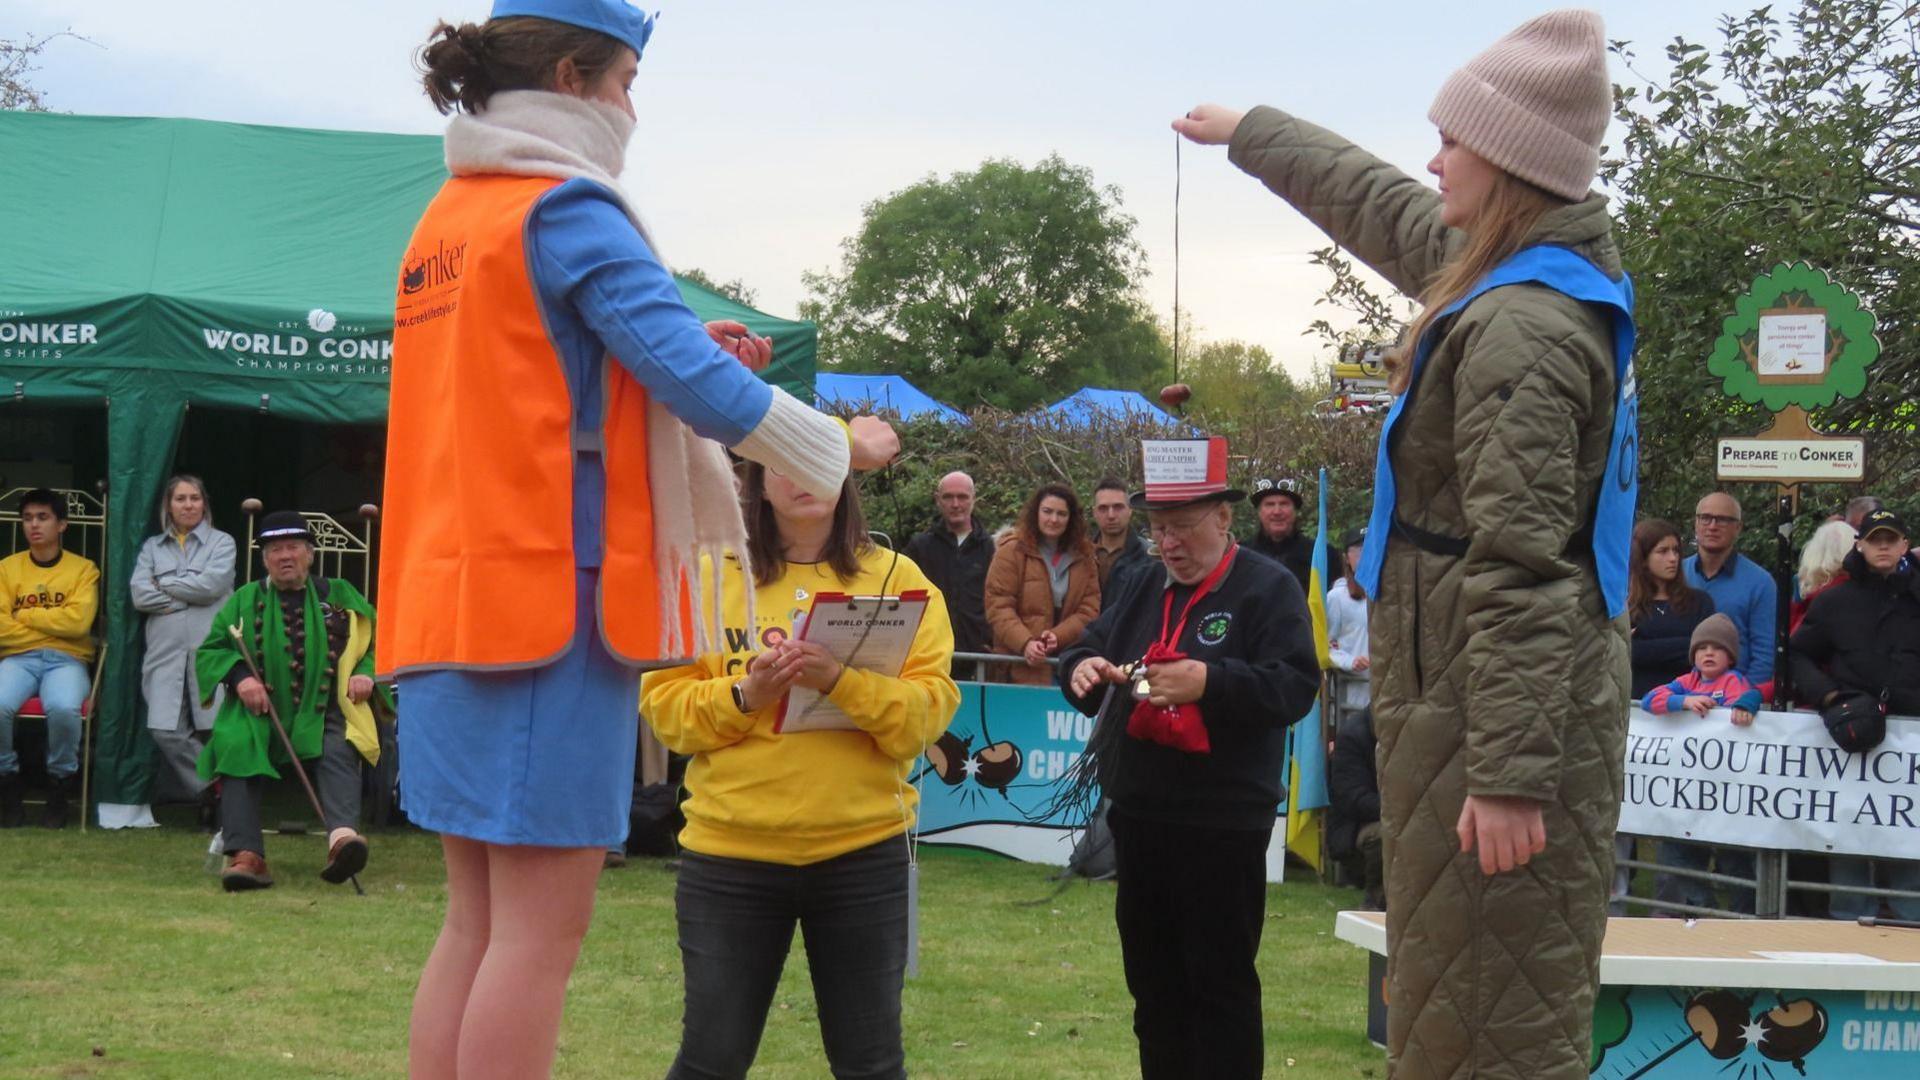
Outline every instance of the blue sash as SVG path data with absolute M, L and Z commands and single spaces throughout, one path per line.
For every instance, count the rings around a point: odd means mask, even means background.
M 1397 490 L 1390 455 L 1392 433 L 1418 386 L 1423 367 L 1435 343 L 1439 323 L 1487 291 L 1507 285 L 1526 283 L 1548 286 L 1578 301 L 1606 307 L 1613 320 L 1617 401 L 1606 469 L 1591 523 L 1593 556 L 1609 617 L 1618 617 L 1626 608 L 1629 550 L 1637 500 L 1637 388 L 1631 360 L 1637 334 L 1633 320 L 1634 295 L 1630 277 L 1613 281 L 1586 259 L 1564 247 L 1541 245 L 1522 250 L 1494 269 L 1464 296 L 1446 307 L 1432 322 L 1415 350 L 1408 389 L 1393 400 L 1378 443 L 1372 510 L 1358 578 L 1370 596 L 1377 596 L 1389 538 L 1396 530 Z

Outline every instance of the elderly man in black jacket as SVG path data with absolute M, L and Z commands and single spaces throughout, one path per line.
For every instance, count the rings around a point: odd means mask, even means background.
M 902 550 L 942 592 L 953 632 L 955 652 L 987 652 L 991 639 L 984 609 L 984 582 L 995 552 L 991 535 L 974 515 L 975 485 L 968 473 L 954 471 L 941 478 L 935 492 L 939 515 L 929 530 L 915 534 Z M 954 661 L 956 675 L 970 671 L 970 662 Z
M 1802 699 L 1819 707 L 1837 744 L 1851 751 L 1869 750 L 1884 737 L 1886 714 L 1920 717 L 1920 569 L 1909 552 L 1908 530 L 1893 511 L 1878 508 L 1864 517 L 1856 547 L 1842 565 L 1848 577 L 1815 596 L 1791 642 L 1794 686 Z M 1829 859 L 1830 884 L 1872 886 L 1876 869 L 1889 887 L 1920 891 L 1920 863 L 1834 856 Z M 1879 898 L 1840 891 L 1831 896 L 1830 913 L 1838 919 L 1877 914 Z M 1920 920 L 1920 901 L 1896 899 L 1889 902 L 1900 919 Z
M 1100 715 L 1092 745 L 1115 845 L 1117 880 L 1116 915 L 1144 1078 L 1201 1077 L 1218 1080 L 1260 1076 L 1263 1053 L 1260 982 L 1254 965 L 1264 918 L 1267 852 L 1280 798 L 1281 762 L 1288 726 L 1307 713 L 1321 685 L 1308 612 L 1299 583 L 1277 563 L 1247 554 L 1231 538 L 1231 503 L 1244 495 L 1219 483 L 1210 491 L 1160 499 L 1149 469 L 1148 491 L 1131 497 L 1131 506 L 1146 510 L 1165 571 L 1130 574 L 1079 643 L 1062 656 L 1059 670 L 1064 694 L 1081 712 Z

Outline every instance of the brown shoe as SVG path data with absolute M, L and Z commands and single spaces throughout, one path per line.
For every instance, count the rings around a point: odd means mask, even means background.
M 351 833 L 335 841 L 330 849 L 327 864 L 320 873 L 323 880 L 335 884 L 344 883 L 363 869 L 368 862 L 368 842 L 356 833 Z
M 240 851 L 229 856 L 221 875 L 222 886 L 226 891 L 233 892 L 268 888 L 274 883 L 262 855 L 248 851 Z

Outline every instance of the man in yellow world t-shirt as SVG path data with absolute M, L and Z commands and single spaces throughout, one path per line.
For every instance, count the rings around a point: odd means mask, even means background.
M 89 688 L 89 664 L 94 654 L 91 631 L 98 607 L 99 570 L 93 562 L 61 547 L 68 518 L 64 498 L 42 487 L 20 497 L 18 509 L 28 548 L 0 561 L 0 828 L 18 827 L 23 821 L 22 791 L 13 734 L 15 716 L 26 701 L 38 695 L 47 715 L 49 792 L 41 824 L 48 828 L 64 828 L 77 767 L 82 706 Z

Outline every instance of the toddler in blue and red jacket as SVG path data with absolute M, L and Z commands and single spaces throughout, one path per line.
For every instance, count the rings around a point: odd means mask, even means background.
M 1728 707 L 1733 710 L 1732 722 L 1742 727 L 1751 724 L 1761 704 L 1760 692 L 1736 667 L 1739 661 L 1739 641 L 1737 628 L 1726 614 L 1715 614 L 1702 621 L 1695 629 L 1690 640 L 1690 655 L 1694 666 L 1692 672 L 1647 692 L 1640 705 L 1646 712 L 1657 714 L 1691 711 L 1700 716 L 1715 708 Z

